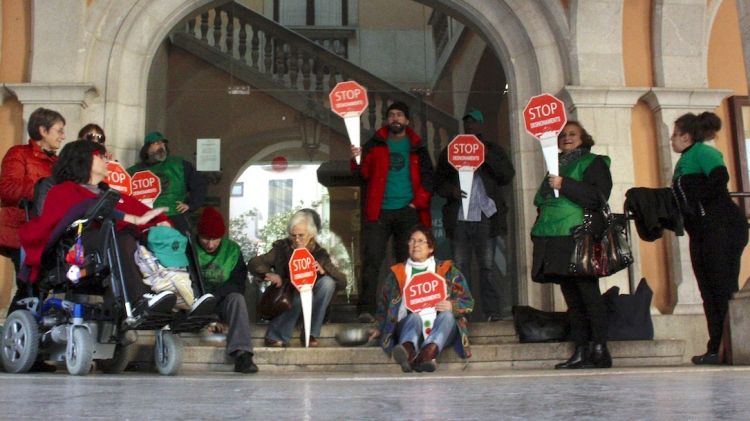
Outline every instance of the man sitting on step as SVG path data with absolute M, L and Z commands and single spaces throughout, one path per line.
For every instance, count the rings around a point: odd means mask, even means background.
M 206 292 L 212 292 L 217 299 L 216 312 L 222 323 L 229 324 L 226 340 L 226 353 L 235 360 L 234 371 L 242 373 L 256 373 L 258 368 L 253 359 L 250 324 L 244 294 L 247 275 L 247 268 L 238 244 L 227 238 L 223 238 L 226 233 L 226 227 L 223 217 L 216 208 L 206 207 L 201 214 L 198 224 L 198 241 L 197 254 Z

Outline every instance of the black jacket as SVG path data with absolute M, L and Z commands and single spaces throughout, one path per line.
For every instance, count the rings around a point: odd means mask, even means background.
M 684 235 L 683 222 L 671 188 L 631 188 L 626 193 L 625 210 L 631 212 L 634 218 L 637 231 L 641 239 L 648 241 L 654 241 L 662 237 L 663 229 L 669 229 L 679 236 Z
M 507 220 L 508 207 L 505 200 L 502 187 L 510 183 L 515 174 L 513 165 L 508 155 L 501 146 L 484 141 L 481 136 L 477 136 L 485 146 L 485 161 L 477 171 L 484 185 L 487 194 L 495 203 L 497 211 L 490 219 L 490 236 L 506 235 L 508 229 Z M 453 237 L 461 207 L 460 187 L 457 170 L 448 161 L 448 152 L 447 147 L 441 152 L 436 171 L 435 178 L 436 192 L 447 199 L 447 203 L 443 208 L 443 225 L 449 238 Z M 467 196 L 472 192 L 466 192 Z

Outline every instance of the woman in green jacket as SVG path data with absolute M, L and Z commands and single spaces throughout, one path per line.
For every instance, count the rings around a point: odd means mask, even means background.
M 575 351 L 567 361 L 557 364 L 554 368 L 611 368 L 612 360 L 606 345 L 607 333 L 606 309 L 600 291 L 597 277 L 574 277 L 569 272 L 569 264 L 575 245 L 571 232 L 572 227 L 582 224 L 585 210 L 592 210 L 592 228 L 596 230 L 604 228 L 604 219 L 600 211 L 609 196 L 612 186 L 611 175 L 609 169 L 610 160 L 607 156 L 591 154 L 590 150 L 595 142 L 579 122 L 569 121 L 558 137 L 558 146 L 561 152 L 559 158 L 559 175 L 548 175 L 537 192 L 534 202 L 538 209 L 538 216 L 531 232 L 533 246 L 532 279 L 539 283 L 559 283 L 567 305 L 571 324 L 571 337 L 575 344 Z M 555 197 L 553 189 L 559 190 L 559 197 Z

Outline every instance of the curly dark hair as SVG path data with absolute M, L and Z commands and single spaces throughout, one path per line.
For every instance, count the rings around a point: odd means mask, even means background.
M 67 143 L 62 149 L 58 159 L 53 168 L 53 175 L 57 183 L 68 181 L 72 181 L 81 184 L 86 183 L 90 180 L 94 152 L 98 152 L 102 155 L 106 153 L 106 149 L 102 144 L 86 140 L 80 139 L 75 141 Z
M 101 135 L 101 138 L 97 142 L 102 144 L 106 142 L 106 137 L 104 132 L 102 128 L 98 125 L 94 123 L 89 123 L 80 129 L 78 133 L 78 139 L 84 139 L 92 141 L 96 140 L 88 136 L 90 132 L 95 132 Z
M 675 120 L 675 126 L 680 132 L 689 134 L 694 142 L 701 142 L 713 139 L 718 131 L 721 129 L 722 123 L 720 118 L 714 112 L 704 112 L 698 115 L 691 113 L 684 114 Z
M 421 232 L 426 238 L 428 246 L 434 250 L 436 247 L 436 239 L 431 229 L 422 224 L 417 224 L 409 230 L 407 238 L 411 238 L 412 235 L 417 232 Z
M 151 144 L 150 143 L 148 144 L 144 144 L 140 150 L 139 153 L 139 158 L 142 163 L 148 165 L 154 163 L 149 161 L 148 150 Z M 170 150 L 168 145 L 168 141 L 165 139 L 163 141 L 164 147 L 168 157 L 170 154 Z
M 580 138 L 581 136 L 582 143 L 581 147 L 589 149 L 595 145 L 595 142 L 593 138 L 582 125 L 579 121 L 573 120 L 568 120 L 565 126 L 574 125 L 579 128 L 581 133 Z M 558 142 L 564 130 L 564 128 L 558 136 Z
M 54 124 L 60 122 L 64 125 L 66 124 L 66 120 L 59 112 L 41 107 L 33 111 L 29 118 L 27 126 L 27 130 L 30 138 L 38 141 L 42 139 L 42 136 L 39 128 L 44 127 L 48 132 Z

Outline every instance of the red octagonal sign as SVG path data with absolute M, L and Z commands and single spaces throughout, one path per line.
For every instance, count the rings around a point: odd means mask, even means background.
M 317 278 L 317 272 L 315 268 L 315 260 L 310 251 L 305 248 L 299 248 L 294 250 L 289 261 L 289 269 L 290 279 L 293 285 L 300 291 L 304 289 L 311 289 Z
M 465 169 L 476 170 L 484 163 L 485 157 L 485 146 L 475 135 L 458 135 L 448 144 L 448 160 L 451 165 L 458 170 Z
M 332 90 L 329 95 L 331 110 L 343 118 L 354 116 L 360 116 L 369 105 L 366 89 L 358 83 L 354 81 L 345 81 L 337 84 Z
M 132 187 L 132 196 L 141 201 L 153 202 L 161 193 L 161 186 L 159 177 L 152 172 L 147 170 L 145 171 L 140 171 L 133 174 L 131 183 Z
M 425 309 L 435 307 L 438 303 L 447 299 L 447 286 L 444 278 L 437 274 L 430 272 L 423 272 L 412 277 L 404 286 L 404 303 L 406 308 L 413 312 L 418 312 Z
M 556 136 L 563 128 L 567 122 L 564 104 L 562 101 L 552 95 L 546 93 L 531 98 L 528 103 L 523 112 L 526 129 L 532 136 L 540 138 L 547 133 L 551 136 Z
M 110 187 L 120 192 L 128 195 L 132 195 L 131 182 L 131 177 L 119 162 L 109 161 L 107 164 L 108 175 L 104 180 Z

